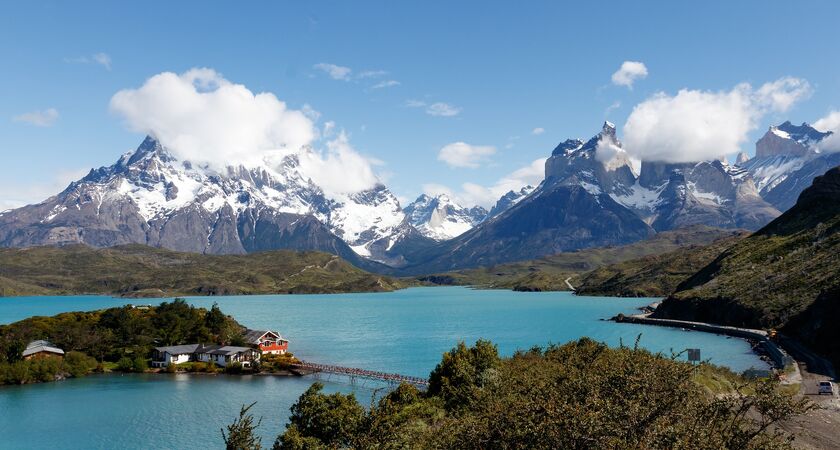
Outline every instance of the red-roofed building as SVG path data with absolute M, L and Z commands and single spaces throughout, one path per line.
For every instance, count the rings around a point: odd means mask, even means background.
M 252 330 L 248 329 L 245 334 L 245 339 L 248 344 L 253 345 L 260 349 L 263 354 L 285 354 L 288 349 L 288 340 L 284 339 L 279 333 L 267 330 Z

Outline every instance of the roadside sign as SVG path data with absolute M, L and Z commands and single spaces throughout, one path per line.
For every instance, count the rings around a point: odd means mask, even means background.
M 701 360 L 701 354 L 700 349 L 695 348 L 693 349 L 689 348 L 691 349 L 687 349 L 688 359 L 688 361 L 693 362 L 700 362 Z

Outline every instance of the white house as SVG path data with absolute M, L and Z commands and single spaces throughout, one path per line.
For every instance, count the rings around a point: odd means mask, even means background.
M 153 350 L 152 367 L 168 367 L 171 363 L 175 365 L 191 361 L 212 362 L 223 367 L 235 362 L 241 363 L 243 367 L 250 367 L 251 363 L 259 360 L 260 352 L 252 348 L 246 347 L 194 344 L 157 347 Z

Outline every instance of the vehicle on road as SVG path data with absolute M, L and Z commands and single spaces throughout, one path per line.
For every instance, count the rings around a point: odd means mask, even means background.
M 834 384 L 830 381 L 820 381 L 819 383 L 818 394 L 820 395 L 825 394 L 834 395 L 835 391 L 834 390 Z

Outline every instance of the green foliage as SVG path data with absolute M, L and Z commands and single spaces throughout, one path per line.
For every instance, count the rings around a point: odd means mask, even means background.
M 83 353 L 74 351 L 70 351 L 65 354 L 64 361 L 65 367 L 70 376 L 75 377 L 81 377 L 90 373 L 96 369 L 97 363 L 95 359 Z
M 257 403 L 255 402 L 246 407 L 242 405 L 239 416 L 232 424 L 227 426 L 227 434 L 223 428 L 221 431 L 226 450 L 261 450 L 261 438 L 255 435 L 255 430 L 260 426 L 262 419 L 260 418 L 255 424 L 253 415 L 248 411 Z
M 491 288 L 511 289 L 522 291 L 565 291 L 569 289 L 564 280 L 572 276 L 572 285 L 577 286 L 579 277 L 586 273 L 602 267 L 674 251 L 690 246 L 705 246 L 721 239 L 744 237 L 742 232 L 702 226 L 694 226 L 682 229 L 659 233 L 649 239 L 631 244 L 621 246 L 586 249 L 572 252 L 559 253 L 534 260 L 502 264 L 494 266 L 462 270 L 441 275 L 419 277 L 419 280 L 439 284 L 470 285 Z
M 8 325 L 0 325 L 0 361 L 7 360 L 10 356 L 19 359 L 26 342 L 38 339 L 47 339 L 67 352 L 65 359 L 68 371 L 74 376 L 80 376 L 96 369 L 96 364 L 91 365 L 89 357 L 81 358 L 80 354 L 91 355 L 103 362 L 111 363 L 116 362 L 113 369 L 125 372 L 143 372 L 148 370 L 148 359 L 154 346 L 206 342 L 229 344 L 231 340 L 242 340 L 243 327 L 232 318 L 221 313 L 217 306 L 209 311 L 191 306 L 182 299 L 176 299 L 171 302 L 163 302 L 158 307 L 140 308 L 125 306 L 90 312 L 69 312 L 50 317 L 34 317 Z M 47 376 L 33 376 L 27 368 L 28 377 L 26 382 L 41 381 Z M 216 371 L 216 366 L 204 367 L 202 371 Z M 13 382 L 17 382 L 22 376 L 13 376 Z M 214 333 L 212 329 L 219 330 L 219 334 Z
M 225 366 L 224 371 L 225 373 L 230 374 L 242 374 L 243 372 L 243 367 L 241 363 L 237 362 L 233 362 Z
M 365 414 L 365 410 L 357 401 L 353 394 L 346 395 L 337 393 L 327 395 L 320 393 L 324 385 L 316 382 L 305 392 L 291 408 L 291 414 L 288 427 L 291 431 L 289 438 L 290 442 L 286 442 L 281 435 L 273 447 L 277 449 L 298 448 L 309 448 L 305 446 L 300 447 L 300 442 L 317 442 L 325 447 L 340 448 L 352 447 L 357 434 L 361 432 Z
M 545 449 L 570 448 L 634 449 L 790 449 L 790 439 L 772 425 L 790 419 L 812 408 L 808 403 L 780 390 L 772 381 L 748 382 L 724 370 L 709 369 L 704 372 L 720 378 L 729 378 L 727 390 L 713 393 L 696 382 L 692 365 L 635 348 L 612 349 L 586 338 L 560 346 L 539 347 L 499 360 L 493 345 L 483 340 L 471 348 L 460 344 L 445 355 L 430 379 L 435 381 L 426 393 L 404 384 L 365 411 L 351 395 L 321 393 L 322 385 L 315 383 L 292 408 L 292 417 L 284 433 L 277 438 L 274 449 L 369 448 L 429 448 L 448 449 L 524 448 Z
M 93 293 L 156 298 L 181 295 L 215 295 L 360 292 L 389 291 L 405 287 L 405 283 L 391 278 L 368 273 L 335 256 L 326 253 L 285 250 L 262 252 L 246 255 L 208 255 L 178 252 L 139 245 L 131 245 L 100 249 L 77 245 L 58 247 L 41 247 L 22 249 L 0 249 L 0 296 L 25 295 L 62 295 L 84 293 Z
M 469 405 L 483 386 L 493 381 L 498 376 L 497 369 L 501 361 L 496 347 L 491 342 L 479 339 L 473 347 L 467 347 L 462 341 L 451 351 L 444 353 L 442 360 L 431 373 L 429 379 L 430 384 L 428 390 L 429 394 L 438 396 L 443 399 L 447 409 L 455 410 Z
M 293 354 L 288 352 L 285 354 L 266 354 L 262 355 L 259 362 L 261 371 L 266 372 L 273 373 L 287 371 L 291 368 L 292 365 L 300 362 Z

